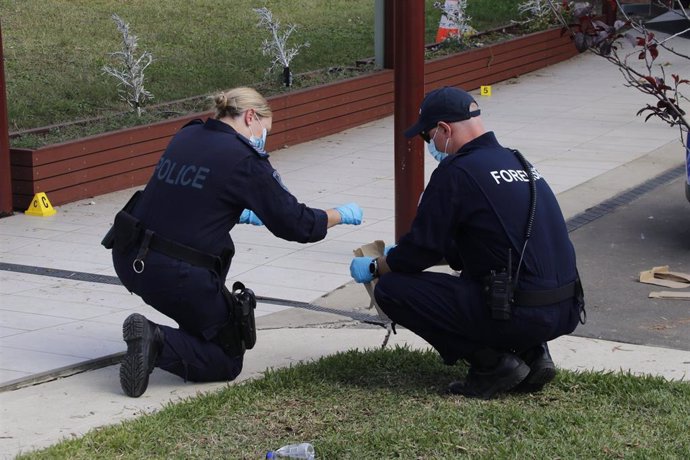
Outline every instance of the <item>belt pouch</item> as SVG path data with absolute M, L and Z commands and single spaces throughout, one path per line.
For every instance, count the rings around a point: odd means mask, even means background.
M 141 223 L 138 219 L 125 211 L 121 211 L 116 214 L 113 226 L 114 232 L 114 248 L 121 253 L 125 253 L 131 250 L 139 242 L 142 232 Z
M 100 243 L 107 249 L 112 249 L 114 244 L 115 238 L 115 227 L 113 224 L 110 228 Z M 125 205 L 121 210 L 130 213 L 131 213 L 141 196 L 143 192 L 142 190 L 138 190 L 133 194 Z

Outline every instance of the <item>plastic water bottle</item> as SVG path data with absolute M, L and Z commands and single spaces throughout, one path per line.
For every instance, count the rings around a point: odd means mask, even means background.
M 293 444 L 284 446 L 275 451 L 269 451 L 266 456 L 266 459 L 294 459 L 315 460 L 315 451 L 313 446 L 309 443 L 301 443 L 299 444 Z

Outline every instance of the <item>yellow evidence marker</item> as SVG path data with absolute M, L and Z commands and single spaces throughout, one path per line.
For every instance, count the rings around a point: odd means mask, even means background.
M 491 96 L 491 86 L 489 85 L 487 86 L 481 86 L 480 89 L 480 95 L 483 96 Z
M 56 214 L 56 210 L 52 206 L 47 196 L 44 192 L 38 192 L 34 197 L 29 207 L 25 212 L 25 214 L 35 216 L 51 216 Z

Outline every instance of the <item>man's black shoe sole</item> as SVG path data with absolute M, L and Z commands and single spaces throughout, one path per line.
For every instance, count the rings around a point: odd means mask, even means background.
M 524 381 L 515 387 L 512 391 L 519 393 L 535 393 L 541 391 L 545 385 L 554 380 L 557 373 L 556 369 L 552 362 L 549 364 L 533 369 Z
M 132 397 L 140 397 L 146 390 L 148 385 L 149 375 L 153 368 L 149 369 L 147 362 L 148 357 L 145 353 L 145 340 L 149 340 L 153 342 L 154 337 L 145 337 L 149 329 L 148 321 L 143 315 L 137 314 L 132 314 L 127 318 L 123 324 L 123 338 L 127 344 L 127 352 L 120 366 L 120 383 L 123 390 L 126 395 Z M 149 346 L 155 346 L 152 342 Z
M 512 370 L 509 375 L 496 380 L 495 384 L 491 387 L 482 392 L 477 392 L 466 388 L 465 382 L 453 382 L 449 385 L 448 390 L 451 394 L 459 394 L 469 398 L 490 399 L 494 398 L 497 394 L 506 392 L 511 390 L 520 384 L 530 374 L 530 368 L 525 364 L 521 362 L 518 367 Z

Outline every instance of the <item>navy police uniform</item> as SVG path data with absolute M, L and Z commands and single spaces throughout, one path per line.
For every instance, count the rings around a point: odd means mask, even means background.
M 217 381 L 234 379 L 242 369 L 243 357 L 226 354 L 216 339 L 221 329 L 229 320 L 229 305 L 225 281 L 234 251 L 234 245 L 229 233 L 245 208 L 252 210 L 273 234 L 283 239 L 300 242 L 314 242 L 324 238 L 327 230 L 327 215 L 325 211 L 308 207 L 300 202 L 284 187 L 278 174 L 271 165 L 267 154 L 257 152 L 245 138 L 228 125 L 215 119 L 193 121 L 178 132 L 167 147 L 143 193 L 130 213 L 141 222 L 142 227 L 162 237 L 204 253 L 216 256 L 221 261 L 216 269 L 204 268 L 150 249 L 136 271 L 132 264 L 140 255 L 138 245 L 124 252 L 115 247 L 113 251 L 114 267 L 123 284 L 154 308 L 177 322 L 180 329 L 163 326 L 164 343 L 157 362 L 158 367 L 192 381 Z
M 515 277 L 524 242 L 530 204 L 529 176 L 515 154 L 498 143 L 493 132 L 487 132 L 464 145 L 456 154 L 445 157 L 433 173 L 423 195 L 410 230 L 388 254 L 386 260 L 392 271 L 381 276 L 375 290 L 376 302 L 394 322 L 403 325 L 428 341 L 448 364 L 471 357 L 478 350 L 488 347 L 497 350 L 519 352 L 573 331 L 580 317 L 580 303 L 574 298 L 547 305 L 513 308 L 511 321 L 493 320 L 484 298 L 484 281 L 491 270 L 499 271 L 507 268 L 509 247 L 512 254 L 512 272 Z M 528 291 L 555 289 L 573 282 L 577 277 L 575 255 L 558 203 L 546 181 L 532 167 L 537 189 L 536 212 L 532 234 L 526 247 L 516 289 Z M 444 260 L 461 275 L 422 271 Z

